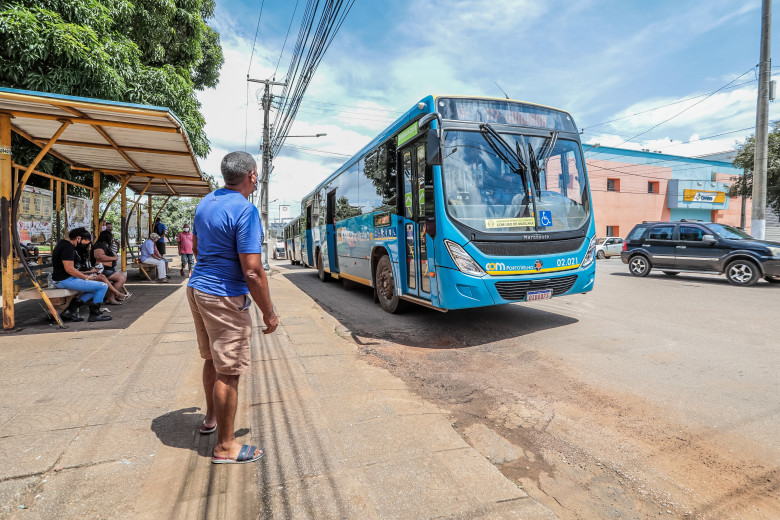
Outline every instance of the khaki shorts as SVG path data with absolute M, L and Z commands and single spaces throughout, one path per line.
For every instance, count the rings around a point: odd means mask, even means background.
M 199 291 L 191 287 L 187 287 L 187 295 L 195 326 L 200 354 L 203 359 L 212 359 L 217 373 L 225 375 L 239 375 L 249 370 L 251 358 L 250 353 L 250 341 L 252 329 L 252 322 L 249 308 L 251 301 L 248 295 L 230 297 L 213 295 Z

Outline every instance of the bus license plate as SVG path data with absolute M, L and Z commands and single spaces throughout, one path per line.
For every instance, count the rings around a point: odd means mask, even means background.
M 528 292 L 526 301 L 537 301 L 542 300 L 551 299 L 553 291 L 552 289 L 547 289 L 549 290 L 545 290 Z

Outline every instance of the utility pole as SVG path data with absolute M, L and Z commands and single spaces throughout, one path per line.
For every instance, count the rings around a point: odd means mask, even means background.
M 770 50 L 771 40 L 771 0 L 763 0 L 760 63 L 755 140 L 755 147 L 753 175 L 752 200 L 751 235 L 759 239 L 765 239 L 766 216 L 766 201 L 768 150 L 768 111 L 770 87 L 771 54 Z
M 262 260 L 263 268 L 269 271 L 268 254 L 268 181 L 271 158 L 270 135 L 270 124 L 269 120 L 271 103 L 272 96 L 270 92 L 271 85 L 286 86 L 286 82 L 276 82 L 269 80 L 262 80 L 252 79 L 247 76 L 247 81 L 264 84 L 264 93 L 262 99 L 262 105 L 264 112 L 263 137 L 262 150 L 262 168 L 260 177 L 261 181 L 261 224 L 263 229 Z

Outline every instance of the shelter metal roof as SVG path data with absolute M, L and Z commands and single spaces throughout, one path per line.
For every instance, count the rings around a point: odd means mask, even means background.
M 108 175 L 133 175 L 128 186 L 139 194 L 150 181 L 145 193 L 149 195 L 204 196 L 214 189 L 210 182 L 202 173 L 195 158 L 186 130 L 180 120 L 167 108 L 4 88 L 0 88 L 0 112 L 12 114 L 12 130 L 43 148 L 56 136 L 49 153 L 68 163 L 76 170 L 98 171 Z

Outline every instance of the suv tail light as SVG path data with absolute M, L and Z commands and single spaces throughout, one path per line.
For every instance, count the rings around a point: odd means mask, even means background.
M 627 243 L 628 242 L 624 241 L 622 247 L 622 251 L 627 251 Z

